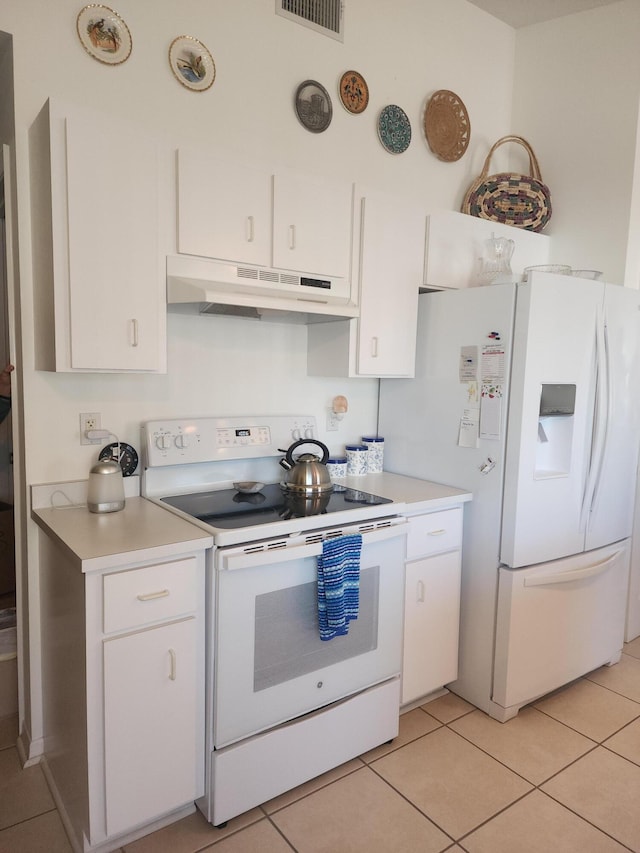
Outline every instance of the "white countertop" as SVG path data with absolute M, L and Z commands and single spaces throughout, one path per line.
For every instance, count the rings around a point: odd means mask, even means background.
M 92 513 L 84 506 L 34 508 L 31 517 L 45 533 L 57 542 L 78 565 L 79 569 L 84 572 L 113 568 L 144 560 L 162 559 L 189 551 L 211 547 L 213 543 L 212 536 L 201 528 L 141 497 L 127 497 L 124 510 L 111 513 Z
M 169 557 L 195 549 L 212 547 L 214 537 L 203 528 L 144 498 L 127 496 L 124 511 L 98 514 L 89 512 L 86 505 L 59 507 L 43 506 L 32 509 L 32 516 L 37 525 L 62 547 L 83 572 L 102 570 L 145 560 Z M 457 505 L 472 500 L 471 493 L 450 486 L 385 472 L 357 477 L 345 477 L 338 482 L 350 487 L 391 499 L 398 514 L 413 515 Z
M 472 494 L 461 489 L 429 481 L 387 472 L 356 477 L 350 476 L 335 481 L 346 486 L 390 499 L 399 504 L 405 504 L 402 514 L 418 514 L 452 506 L 472 500 Z

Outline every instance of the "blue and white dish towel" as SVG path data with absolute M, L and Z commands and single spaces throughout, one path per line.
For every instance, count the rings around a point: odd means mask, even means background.
M 317 560 L 318 615 L 320 639 L 325 641 L 348 633 L 348 625 L 351 620 L 357 619 L 359 607 L 360 558 L 362 546 L 362 534 L 349 534 L 344 536 L 324 540 L 322 553 Z

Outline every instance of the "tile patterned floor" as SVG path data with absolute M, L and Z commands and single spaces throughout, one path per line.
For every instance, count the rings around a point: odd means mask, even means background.
M 501 725 L 451 693 L 402 715 L 399 738 L 231 821 L 221 830 L 211 826 L 197 813 L 122 848 L 121 853 L 329 853 L 419 853 L 462 851 L 469 853 L 589 853 L 640 852 L 640 638 L 626 645 L 619 665 L 601 669 L 522 710 L 515 719 Z M 71 849 L 38 766 L 20 770 L 15 749 L 15 720 L 0 721 L 0 853 L 70 853 Z

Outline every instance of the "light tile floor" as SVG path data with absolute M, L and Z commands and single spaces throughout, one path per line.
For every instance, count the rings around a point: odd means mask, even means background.
M 640 638 L 626 645 L 619 665 L 601 669 L 522 710 L 514 719 L 502 725 L 450 693 L 402 716 L 399 738 L 229 822 L 225 828 L 214 829 L 197 813 L 122 848 L 121 853 L 335 853 L 438 853 L 445 850 L 472 853 L 640 853 Z M 38 766 L 21 771 L 14 746 L 16 720 L 0 721 L 0 853 L 70 853 L 71 849 Z

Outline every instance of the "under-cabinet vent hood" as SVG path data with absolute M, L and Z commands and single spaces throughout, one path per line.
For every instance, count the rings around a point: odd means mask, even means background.
M 199 313 L 262 317 L 269 313 L 313 314 L 339 318 L 357 316 L 357 309 L 351 301 L 351 289 L 349 280 L 338 277 L 324 277 L 184 255 L 167 256 L 167 300 L 169 309 L 186 313 Z

